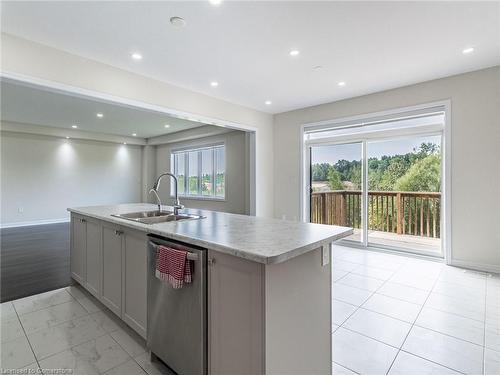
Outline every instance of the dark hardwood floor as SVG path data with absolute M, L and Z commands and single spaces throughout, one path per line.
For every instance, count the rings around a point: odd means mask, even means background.
M 0 300 L 3 302 L 71 285 L 70 270 L 70 242 L 69 223 L 60 223 L 52 224 L 0 229 L 0 237 L 1 245 L 0 256 Z

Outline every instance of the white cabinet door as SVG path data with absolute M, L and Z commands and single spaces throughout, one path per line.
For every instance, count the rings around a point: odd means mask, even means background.
M 108 308 L 121 317 L 122 308 L 122 241 L 123 233 L 119 227 L 104 223 L 102 227 L 102 267 L 103 271 L 102 284 L 102 296 L 101 300 Z
M 213 375 L 226 374 L 242 374 L 252 375 L 264 373 L 264 340 L 263 309 L 264 305 L 263 296 L 263 265 L 243 259 L 217 252 L 209 251 L 208 300 L 209 320 L 209 374 Z
M 124 245 L 124 252 L 123 273 L 124 277 L 123 290 L 123 320 L 145 339 L 146 335 L 147 311 L 147 237 L 144 233 L 131 230 L 126 230 L 123 237 Z
M 71 234 L 70 257 L 70 266 L 72 278 L 81 284 L 85 286 L 86 264 L 86 219 L 76 215 L 71 215 Z
M 97 298 L 100 298 L 101 294 L 102 265 L 101 246 L 101 226 L 99 222 L 88 219 L 87 218 L 86 239 L 86 289 Z

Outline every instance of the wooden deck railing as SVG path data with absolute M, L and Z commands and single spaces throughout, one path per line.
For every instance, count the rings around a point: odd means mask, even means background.
M 440 214 L 441 192 L 370 191 L 368 195 L 368 207 L 369 229 L 379 231 L 428 237 L 440 238 Z M 311 199 L 311 222 L 324 224 L 349 226 L 355 228 L 361 228 L 362 195 L 360 191 L 348 190 L 325 192 L 313 192 Z

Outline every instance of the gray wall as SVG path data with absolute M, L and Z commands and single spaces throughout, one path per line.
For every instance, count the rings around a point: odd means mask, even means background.
M 1 222 L 3 226 L 11 224 L 22 224 L 65 219 L 69 218 L 66 208 L 72 206 L 97 205 L 141 201 L 141 147 L 112 143 L 58 138 L 47 136 L 1 132 Z M 23 212 L 18 212 L 21 207 Z
M 233 213 L 244 214 L 248 213 L 248 207 L 249 191 L 247 155 L 245 136 L 245 132 L 237 131 L 233 131 L 228 133 L 191 140 L 171 143 L 156 146 L 156 159 L 157 175 L 170 170 L 170 155 L 172 150 L 185 147 L 194 147 L 206 144 L 211 144 L 219 142 L 224 142 L 226 147 L 226 199 L 222 201 L 203 200 L 190 198 L 181 198 L 181 203 L 190 208 L 196 208 L 212 210 Z M 163 202 L 170 202 L 170 183 L 162 183 L 160 191 L 160 196 Z
M 453 261 L 457 264 L 500 270 L 500 235 L 498 217 L 500 210 L 500 118 L 500 66 L 378 93 L 275 115 L 274 168 L 275 181 L 274 200 L 274 213 L 275 217 L 299 218 L 300 182 L 299 178 L 300 164 L 300 151 L 299 146 L 301 124 L 346 117 L 449 99 L 451 100 L 451 152 L 452 172 L 451 183 L 452 197 L 451 212 Z

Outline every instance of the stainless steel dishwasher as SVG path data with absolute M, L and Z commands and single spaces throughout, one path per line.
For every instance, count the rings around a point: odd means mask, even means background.
M 207 263 L 206 250 L 201 248 L 162 238 L 150 234 L 148 250 L 148 305 L 147 344 L 153 360 L 160 358 L 168 367 L 179 375 L 207 375 Z M 156 257 L 156 249 L 159 244 L 189 252 L 188 258 L 193 259 L 194 267 L 192 284 L 185 284 L 181 289 L 174 289 L 166 282 L 155 277 Z

